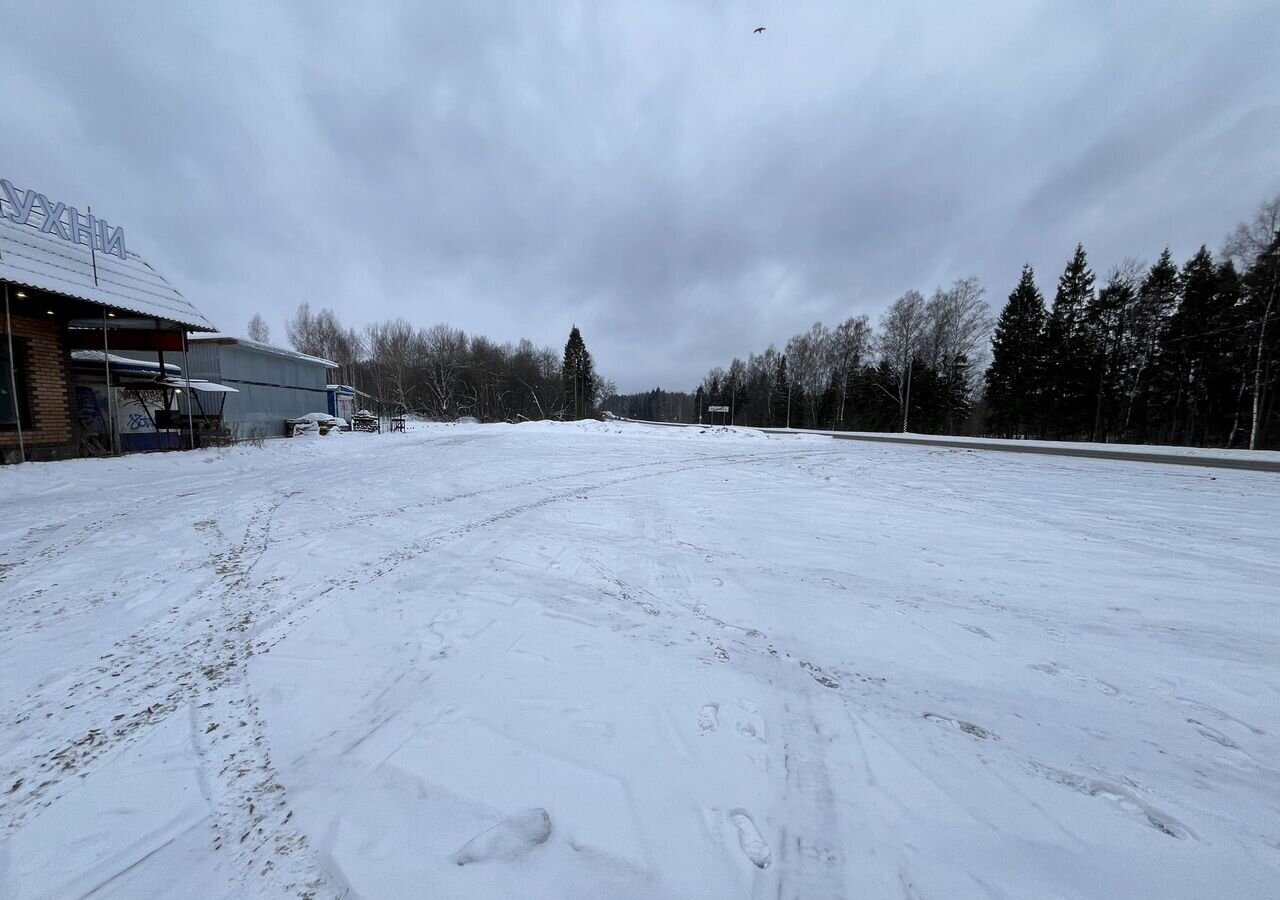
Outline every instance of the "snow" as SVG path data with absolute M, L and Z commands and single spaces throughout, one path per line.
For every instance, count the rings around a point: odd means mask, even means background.
M 525 854 L 548 839 L 551 833 L 551 824 L 549 816 L 545 809 L 538 808 L 526 811 L 506 819 L 467 842 L 452 858 L 458 866 L 493 860 L 511 860 Z
M 0 897 L 151 897 L 946 897 L 1274 897 L 1280 868 L 1280 624 L 1275 540 L 1280 481 L 1269 473 L 785 437 L 738 429 L 678 429 L 595 422 L 411 426 L 409 432 L 0 469 L 0 722 Z
M 103 364 L 108 361 L 113 371 L 124 369 L 160 373 L 161 366 L 158 362 L 131 358 L 96 350 L 73 350 L 70 355 L 74 362 Z M 181 374 L 181 368 L 177 365 L 165 363 L 163 368 L 165 373 L 177 376 Z

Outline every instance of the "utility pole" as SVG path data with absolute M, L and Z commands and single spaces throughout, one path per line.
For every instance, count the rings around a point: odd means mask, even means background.
M 788 383 L 787 401 L 786 420 L 786 428 L 790 430 L 791 391 L 791 385 L 789 380 Z

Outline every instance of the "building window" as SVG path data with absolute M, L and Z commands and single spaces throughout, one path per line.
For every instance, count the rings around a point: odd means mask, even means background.
M 12 339 L 13 360 L 10 356 L 10 344 L 8 335 L 0 334 L 0 429 L 7 430 L 16 429 L 20 419 L 22 427 L 30 428 L 31 424 L 25 371 L 26 341 L 16 338 Z M 16 394 L 14 382 L 16 374 Z

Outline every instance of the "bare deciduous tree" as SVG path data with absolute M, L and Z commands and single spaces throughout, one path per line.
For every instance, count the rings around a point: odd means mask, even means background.
M 1231 260 L 1243 271 L 1253 266 L 1257 259 L 1271 244 L 1280 228 L 1280 194 L 1261 204 L 1252 219 L 1237 226 L 1224 243 L 1222 255 Z
M 925 298 L 918 291 L 912 290 L 897 298 L 880 320 L 881 334 L 880 344 L 882 359 L 896 389 L 894 397 L 902 411 L 902 432 L 908 431 L 911 377 L 915 359 L 925 347 L 927 317 Z
M 247 335 L 249 339 L 261 343 L 268 343 L 270 335 L 268 326 L 263 318 L 259 313 L 255 313 L 248 324 Z
M 1256 340 L 1252 340 L 1252 417 L 1249 439 L 1249 449 L 1257 449 L 1262 418 L 1267 337 L 1276 304 L 1277 280 L 1280 276 L 1273 258 L 1262 275 L 1263 283 L 1255 288 Z M 1280 234 L 1280 194 L 1270 200 L 1262 203 L 1252 219 L 1238 225 L 1224 244 L 1223 255 L 1237 262 L 1243 271 L 1254 269 L 1270 249 L 1273 253 Z
M 834 423 L 838 428 L 844 421 L 850 381 L 870 356 L 872 343 L 872 331 L 867 315 L 852 317 L 839 325 L 831 332 L 828 344 L 828 367 L 832 383 L 837 387 L 838 397 Z
M 423 350 L 425 354 L 426 378 L 433 405 L 432 414 L 441 417 L 452 417 L 457 411 L 456 394 L 461 374 L 467 367 L 468 340 L 463 331 L 444 324 L 437 324 L 427 329 L 422 335 Z
M 815 322 L 809 331 L 795 335 L 788 342 L 785 349 L 791 382 L 797 390 L 803 403 L 808 407 L 811 427 L 817 427 L 819 410 L 822 396 L 830 382 L 831 375 L 830 366 L 831 355 L 829 349 L 831 333 L 821 322 Z
M 927 304 L 925 310 L 927 322 L 922 355 L 927 362 L 945 376 L 953 376 L 957 366 L 967 363 L 969 367 L 970 389 L 974 388 L 986 363 L 985 357 L 994 324 L 992 313 L 984 298 L 985 290 L 975 276 L 956 280 L 949 289 L 938 288 Z

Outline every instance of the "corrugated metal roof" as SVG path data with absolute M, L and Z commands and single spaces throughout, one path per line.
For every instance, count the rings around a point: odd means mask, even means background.
M 28 223 L 20 225 L 8 217 L 15 212 L 0 190 L 0 279 L 24 286 L 78 298 L 113 308 L 167 320 L 201 331 L 215 331 L 215 326 L 143 259 L 126 248 L 127 260 L 101 252 L 96 253 L 97 285 L 93 275 L 93 259 L 88 245 L 72 243 L 40 230 L 45 215 L 40 209 L 33 210 Z
M 300 361 L 321 364 L 329 368 L 338 368 L 339 364 L 333 361 L 301 353 L 293 350 L 221 333 L 193 335 L 189 339 L 193 343 L 198 342 L 217 343 L 229 345 L 239 345 L 264 352 L 295 359 Z

